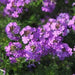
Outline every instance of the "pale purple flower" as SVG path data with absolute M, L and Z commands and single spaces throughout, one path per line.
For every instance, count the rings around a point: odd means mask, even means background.
M 43 5 L 41 9 L 43 10 L 41 11 L 50 12 L 50 13 L 54 10 L 56 3 L 56 1 L 48 0 L 44 0 L 43 3 Z
M 30 0 L 25 0 L 25 3 L 28 4 L 32 1 Z
M 16 58 L 17 59 L 20 57 L 24 57 L 24 53 L 23 55 L 24 51 L 25 50 L 20 49 L 22 48 L 22 44 L 18 42 L 10 42 L 8 46 L 5 47 L 6 55 L 8 56 L 11 63 L 16 63 L 17 62 Z
M 68 4 L 70 2 L 67 0 L 65 0 L 65 3 Z
M 73 2 L 72 6 L 75 6 L 75 2 Z
M 68 26 L 71 28 L 72 26 L 72 28 L 75 32 L 75 16 L 73 16 L 73 18 L 68 22 Z
M 11 22 L 6 26 L 5 31 L 9 39 L 14 40 L 16 41 L 20 39 L 19 33 L 20 31 L 20 26 L 18 26 L 16 22 Z M 16 37 L 16 35 L 17 35 L 17 36 Z
M 75 47 L 74 45 L 73 51 L 75 51 Z
M 28 26 L 24 27 L 20 32 L 21 37 L 22 35 L 22 40 L 24 44 L 27 44 L 32 38 L 33 40 L 33 33 L 35 30 L 35 28 L 31 28 L 30 26 Z

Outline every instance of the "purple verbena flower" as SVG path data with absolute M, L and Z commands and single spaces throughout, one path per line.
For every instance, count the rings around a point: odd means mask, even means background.
M 9 39 L 17 41 L 20 39 L 19 33 L 20 31 L 20 26 L 18 26 L 16 22 L 11 22 L 6 26 L 5 31 Z
M 42 11 L 49 12 L 51 13 L 54 9 L 56 4 L 56 1 L 54 0 L 44 0 L 43 2 Z

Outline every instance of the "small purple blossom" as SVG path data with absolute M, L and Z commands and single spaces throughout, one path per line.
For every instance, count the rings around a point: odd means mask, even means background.
M 55 0 L 51 1 L 53 0 L 44 0 L 43 3 L 43 5 L 41 9 L 42 9 L 42 11 L 48 12 L 52 12 L 54 10 L 56 3 L 56 1 Z
M 75 51 L 75 47 L 74 45 L 73 51 Z
M 75 16 L 73 16 L 73 18 L 68 22 L 68 26 L 71 28 L 72 26 L 72 28 L 75 32 Z
M 20 32 L 21 37 L 22 35 L 22 40 L 24 44 L 27 44 L 32 38 L 33 40 L 33 33 L 35 30 L 35 28 L 31 28 L 30 26 L 28 26 L 24 27 Z
M 20 26 L 18 26 L 16 22 L 11 22 L 6 26 L 5 31 L 9 39 L 14 40 L 16 41 L 20 39 L 19 33 L 20 31 Z
M 16 60 L 20 57 L 24 57 L 23 52 L 24 54 L 24 50 L 20 49 L 22 48 L 22 44 L 18 42 L 10 42 L 8 46 L 5 47 L 6 55 L 10 58 L 8 59 L 12 62 L 10 63 L 14 63 L 18 61 Z
M 75 2 L 73 2 L 72 6 L 75 6 Z

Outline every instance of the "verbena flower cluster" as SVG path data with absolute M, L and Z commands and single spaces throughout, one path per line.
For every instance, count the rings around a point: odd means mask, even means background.
M 8 17 L 18 18 L 19 17 L 19 13 L 20 15 L 23 11 L 23 9 L 25 10 L 26 9 L 27 11 L 27 8 L 23 8 L 26 6 L 24 5 L 27 5 L 32 2 L 37 0 L 0 0 L 0 3 L 7 5 L 6 6 L 4 9 L 4 14 L 10 16 Z M 42 11 L 51 13 L 55 8 L 56 4 L 56 1 L 58 0 L 43 0 L 42 3 L 43 6 L 41 7 Z M 66 4 L 67 2 L 68 4 L 68 0 L 64 0 Z M 24 10 L 24 12 L 25 12 L 25 11 Z
M 19 13 L 20 15 L 23 11 L 23 9 L 27 9 L 23 7 L 25 7 L 25 5 L 27 5 L 33 1 L 37 1 L 35 0 L 0 0 L 0 3 L 7 5 L 6 6 L 4 9 L 4 14 L 10 16 L 8 17 L 18 18 L 19 17 Z M 42 5 L 43 5 L 41 9 L 43 10 L 41 11 L 49 12 L 50 13 L 54 10 L 56 3 L 56 1 L 54 0 L 44 0 L 42 1 Z M 24 11 L 24 12 L 25 12 L 26 11 Z
M 19 13 L 20 15 L 23 11 L 23 6 L 24 8 L 25 4 L 28 4 L 32 1 L 30 0 L 8 0 L 8 1 L 4 10 L 4 13 L 10 16 L 10 17 L 14 17 L 15 18 L 19 17 Z
M 18 26 L 16 22 L 12 22 L 14 23 L 10 23 L 7 25 L 5 30 L 7 35 L 9 38 L 9 39 L 17 41 L 16 40 L 18 41 L 20 38 L 19 34 L 20 30 L 20 26 Z
M 7 4 L 8 0 L 0 0 L 0 3 L 5 4 Z
M 19 13 L 20 15 L 23 11 L 23 8 L 25 5 L 30 3 L 32 1 L 30 0 L 1 0 L 0 2 L 6 5 L 6 7 L 4 9 L 4 13 L 9 16 L 12 17 L 16 18 L 19 17 Z
M 43 11 L 48 12 L 52 12 L 54 9 L 56 4 L 56 0 L 43 0 L 42 12 Z
M 69 34 L 71 27 L 74 31 L 75 29 L 75 17 L 74 15 L 72 19 L 71 20 L 68 13 L 60 13 L 59 16 L 58 15 L 56 19 L 52 18 L 49 19 L 47 23 L 41 26 L 38 26 L 37 28 L 29 26 L 24 27 L 21 31 L 20 29 L 20 25 L 19 27 L 16 22 L 11 22 L 6 26 L 5 30 L 7 35 L 9 39 L 14 41 L 15 42 L 11 42 L 8 44 L 9 45 L 5 47 L 6 53 L 6 55 L 10 58 L 8 59 L 12 62 L 10 63 L 16 63 L 19 57 L 20 58 L 24 58 L 27 60 L 25 61 L 30 60 L 38 61 L 42 58 L 41 57 L 45 56 L 49 54 L 54 56 L 58 56 L 60 60 L 64 60 L 67 57 L 72 56 L 73 52 L 72 51 L 72 47 L 71 49 L 67 43 L 63 43 L 63 38 L 68 35 L 68 32 Z M 23 45 L 23 46 L 22 45 L 19 41 L 21 39 L 22 39 Z M 26 47 L 23 48 L 23 47 L 24 46 Z M 19 36 L 16 36 L 17 35 Z

